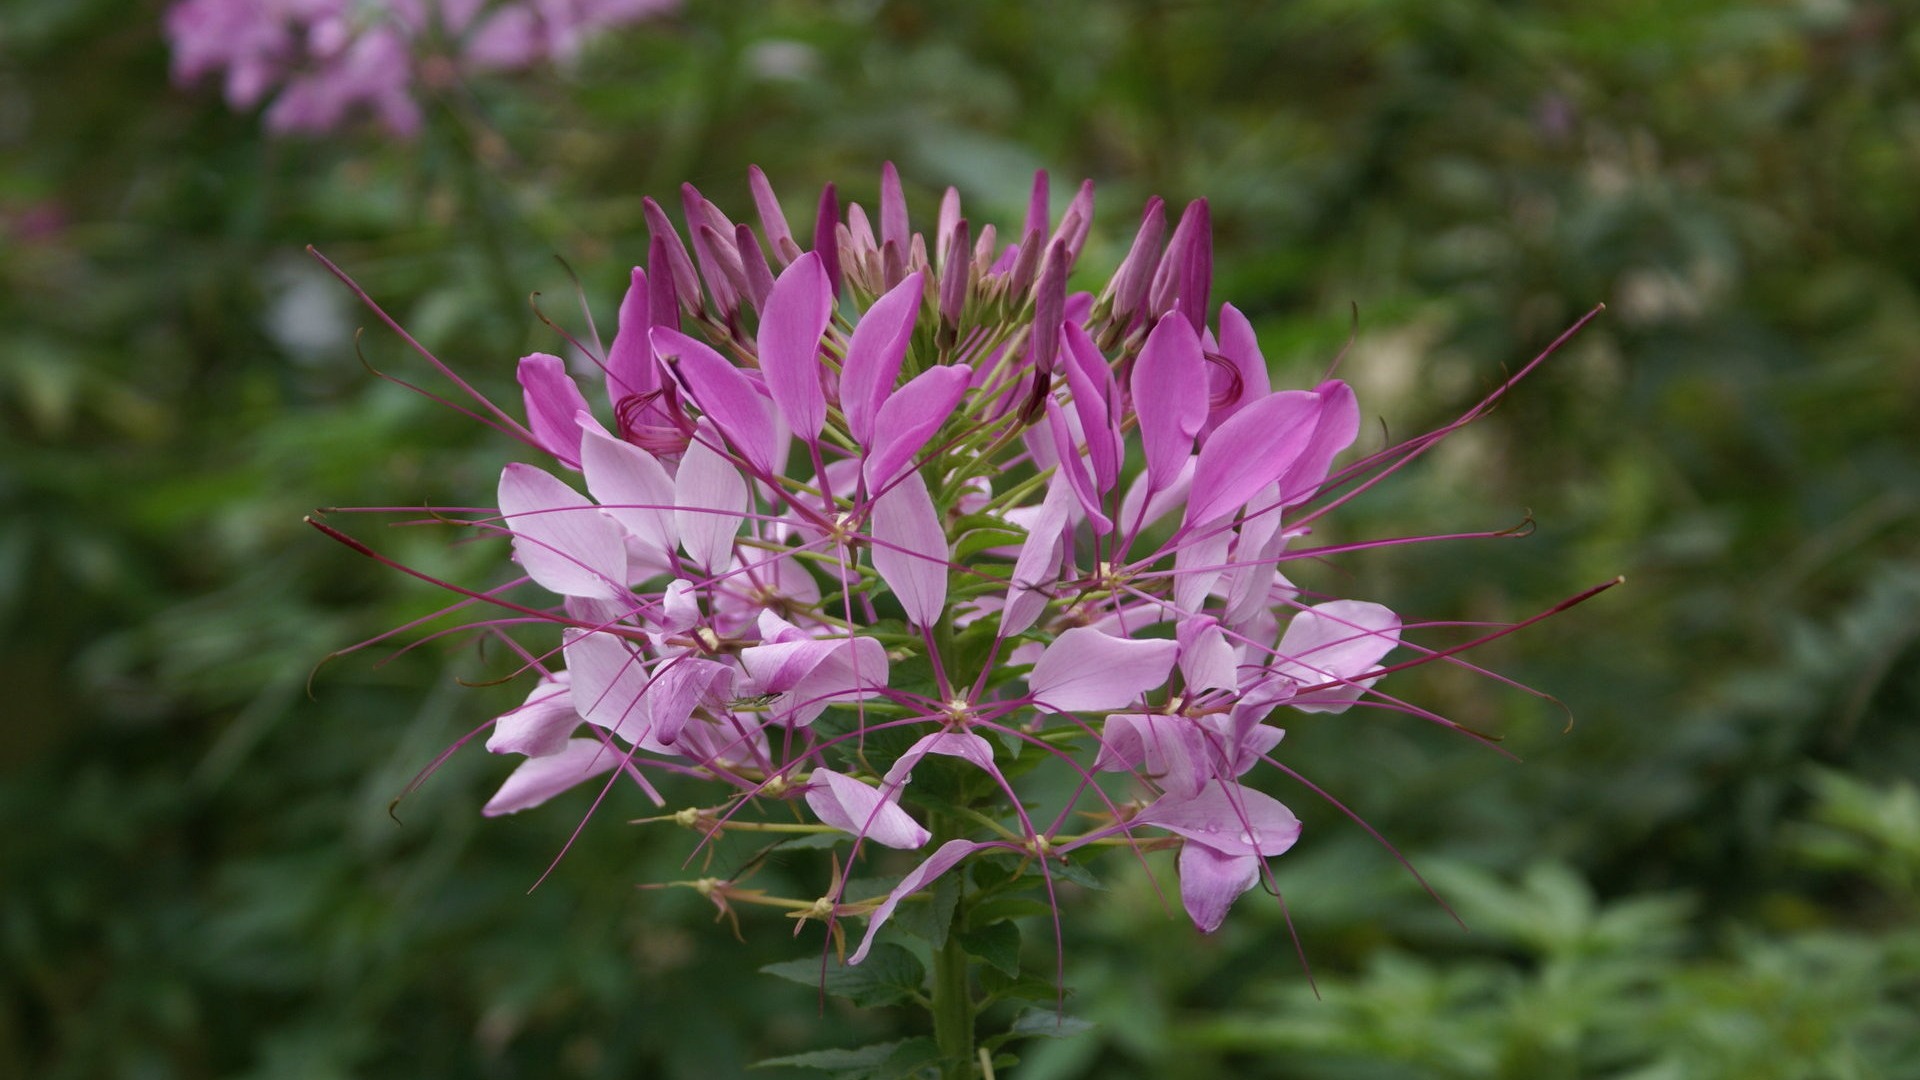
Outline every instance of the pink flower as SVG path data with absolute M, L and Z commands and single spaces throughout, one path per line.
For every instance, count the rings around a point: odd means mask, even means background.
M 415 84 L 435 82 L 442 70 L 473 72 L 512 70 L 571 59 L 589 36 L 674 9 L 676 0 L 254 0 L 178 0 L 167 10 L 163 24 L 173 51 L 173 78 L 183 84 L 223 71 L 225 97 L 234 109 L 252 109 L 279 88 L 264 118 L 274 134 L 318 134 L 338 129 L 359 116 L 371 118 L 396 137 L 413 137 L 423 122 Z
M 1300 835 L 1298 818 L 1246 779 L 1262 763 L 1299 779 L 1276 755 L 1284 714 L 1380 709 L 1445 721 L 1377 689 L 1398 666 L 1451 657 L 1465 647 L 1412 647 L 1414 659 L 1386 664 L 1406 644 L 1401 617 L 1375 601 L 1325 598 L 1283 575 L 1282 565 L 1347 549 L 1295 547 L 1321 515 L 1431 446 L 1448 428 L 1334 468 L 1361 431 L 1359 406 L 1344 381 L 1274 390 L 1248 320 L 1230 306 L 1212 308 L 1207 206 L 1192 204 L 1168 237 L 1161 203 L 1150 204 L 1127 258 L 1099 294 L 1069 294 L 1066 284 L 1092 223 L 1090 184 L 1051 222 L 1043 173 L 1020 230 L 972 225 L 949 190 L 932 237 L 912 231 L 899 177 L 887 166 L 875 215 L 825 189 L 806 248 L 759 171 L 751 176 L 760 231 L 733 223 L 689 185 L 681 193 L 692 250 L 660 206 L 648 200 L 649 262 L 632 270 L 611 348 L 587 350 L 606 392 L 598 402 L 557 357 L 535 353 L 519 363 L 524 411 L 516 417 L 441 370 L 552 468 L 508 464 L 498 486 L 499 512 L 467 519 L 506 538 L 526 589 L 462 590 L 505 610 L 479 626 L 510 640 L 541 677 L 525 705 L 497 719 L 489 750 L 526 755 L 486 811 L 515 811 L 612 772 L 657 799 L 648 771 L 704 778 L 729 793 L 721 806 L 675 816 L 710 830 L 738 828 L 776 799 L 809 828 L 905 851 L 940 845 L 877 906 L 855 963 L 898 902 L 984 849 L 1020 851 L 1040 866 L 1101 841 L 1179 847 L 1180 894 L 1196 927 L 1211 932 Z M 935 836 L 911 783 L 931 759 L 990 779 L 998 833 Z M 1043 822 L 1004 769 L 1014 747 L 1052 756 L 1081 780 L 1079 796 Z M 891 760 L 867 743 L 880 730 L 914 736 Z M 524 644 L 507 632 L 544 618 L 557 629 Z M 1099 819 L 1083 833 L 1067 832 L 1084 801 Z

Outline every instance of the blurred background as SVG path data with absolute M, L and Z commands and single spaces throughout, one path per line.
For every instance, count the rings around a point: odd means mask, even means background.
M 153 0 L 8 0 L 0 14 L 0 1075 L 29 1077 L 716 1077 L 763 1057 L 903 1037 L 913 1015 L 851 1010 L 756 968 L 820 951 L 817 931 L 749 912 L 739 942 L 697 896 L 633 888 L 680 875 L 689 837 L 626 827 L 640 800 L 603 812 L 540 890 L 527 892 L 586 809 L 584 790 L 542 812 L 483 822 L 477 811 L 510 763 L 462 752 L 389 816 L 389 804 L 440 750 L 524 694 L 524 686 L 472 688 L 489 659 L 456 642 L 325 657 L 439 606 L 442 594 L 358 557 L 301 524 L 314 507 L 484 501 L 512 445 L 363 367 L 422 381 L 430 373 L 302 251 L 314 243 L 476 385 L 514 402 L 513 360 L 560 344 L 530 308 L 580 326 L 570 267 L 604 329 L 645 242 L 642 195 L 677 210 L 682 180 L 747 220 L 746 166 L 762 165 L 798 215 L 826 181 L 871 206 L 882 160 L 898 163 L 919 222 L 957 184 L 975 220 L 1017 221 L 1034 168 L 1052 171 L 1057 208 L 1082 176 L 1099 192 L 1083 286 L 1116 264 L 1148 195 L 1212 201 L 1216 293 L 1252 316 L 1279 385 L 1310 385 L 1358 327 L 1341 372 L 1358 386 L 1373 445 L 1453 417 L 1599 301 L 1609 310 L 1483 422 L 1336 516 L 1341 537 L 1537 526 L 1527 538 L 1383 550 L 1325 569 L 1347 594 L 1432 619 L 1519 619 L 1621 573 L 1626 584 L 1477 656 L 1563 706 L 1440 666 L 1395 676 L 1395 693 L 1502 738 L 1522 764 L 1408 718 L 1298 717 L 1286 759 L 1390 836 L 1467 920 L 1464 933 L 1362 829 L 1301 789 L 1272 786 L 1307 822 L 1302 844 L 1275 865 L 1313 981 L 1274 902 L 1252 895 L 1207 939 L 1123 859 L 1065 907 L 1067 1010 L 1098 1024 L 1088 1035 L 1026 1045 L 1017 1077 L 1887 1078 L 1920 1076 L 1920 458 L 1920 12 L 1896 2 L 1366 0 L 1362 2 L 701 0 L 593 38 L 560 64 L 423 79 L 411 139 L 366 121 L 307 136 L 270 135 L 259 108 L 229 109 L 217 76 L 178 86 Z M 438 576 L 489 581 L 500 551 L 392 529 L 382 548 Z M 1051 977 L 1051 933 L 1027 932 L 1027 969 Z

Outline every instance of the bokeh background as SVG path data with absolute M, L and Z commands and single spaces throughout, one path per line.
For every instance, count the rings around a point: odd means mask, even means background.
M 1507 3 L 1494 0 L 1056 1 L 710 0 L 596 40 L 572 64 L 437 91 L 420 138 L 399 142 L 366 125 L 321 138 L 272 138 L 210 85 L 172 86 L 158 2 L 6 0 L 0 31 L 0 1075 L 30 1077 L 720 1077 L 761 1057 L 902 1037 L 913 1015 L 854 1011 L 756 969 L 820 949 L 779 917 L 747 915 L 739 942 L 696 896 L 633 887 L 677 875 L 687 838 L 626 827 L 639 802 L 604 813 L 541 889 L 527 891 L 576 823 L 584 792 L 536 814 L 484 822 L 476 812 L 509 763 L 460 753 L 390 817 L 389 803 L 440 750 L 525 691 L 462 686 L 494 671 L 469 647 L 327 655 L 436 607 L 440 596 L 307 530 L 301 515 L 322 505 L 472 504 L 513 448 L 462 418 L 373 377 L 358 359 L 418 380 L 426 372 L 302 252 L 317 244 L 451 364 L 510 401 L 514 359 L 559 344 L 527 303 L 577 326 L 571 269 L 605 327 L 630 264 L 644 260 L 643 194 L 676 208 L 681 180 L 746 218 L 748 163 L 760 163 L 798 211 L 826 180 L 871 205 L 883 159 L 899 164 L 917 217 L 954 183 L 978 219 L 1017 220 L 1033 169 L 1098 186 L 1088 277 L 1115 264 L 1147 195 L 1212 201 L 1219 297 L 1251 314 L 1280 384 L 1312 381 L 1358 328 L 1345 364 L 1377 441 L 1452 417 L 1599 301 L 1609 310 L 1485 421 L 1339 515 L 1341 536 L 1536 526 L 1527 538 L 1392 550 L 1341 561 L 1342 592 L 1431 618 L 1516 619 L 1621 573 L 1627 584 L 1480 655 L 1563 706 L 1439 668 L 1396 676 L 1398 693 L 1502 738 L 1521 765 L 1410 719 L 1300 717 L 1287 760 L 1355 807 L 1405 851 L 1467 920 L 1464 933 L 1366 833 L 1302 791 L 1275 788 L 1307 821 L 1304 841 L 1276 865 L 1313 981 L 1275 904 L 1252 895 L 1207 939 L 1123 859 L 1065 909 L 1068 1007 L 1092 1032 L 1025 1046 L 1017 1077 L 1901 1078 L 1920 1072 L 1920 256 L 1920 12 L 1865 0 Z M 379 540 L 412 565 L 472 581 L 497 571 L 499 550 L 401 529 Z M 1028 968 L 1052 972 L 1050 934 L 1027 933 Z

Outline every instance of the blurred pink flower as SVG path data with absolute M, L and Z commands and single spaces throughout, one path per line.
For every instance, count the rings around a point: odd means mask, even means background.
M 334 130 L 362 115 L 373 119 L 394 136 L 414 136 L 423 122 L 417 84 L 434 82 L 448 65 L 461 72 L 505 71 L 572 59 L 589 36 L 673 10 L 678 0 L 186 0 L 178 0 L 167 10 L 163 24 L 173 51 L 173 78 L 182 85 L 222 72 L 225 97 L 234 109 L 251 109 L 272 96 L 264 120 L 275 134 L 317 134 Z

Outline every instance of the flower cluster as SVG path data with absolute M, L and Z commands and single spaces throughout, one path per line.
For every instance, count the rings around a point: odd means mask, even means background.
M 516 70 L 572 57 L 588 36 L 677 7 L 677 0 L 199 0 L 178 0 L 165 14 L 165 30 L 172 47 L 174 78 L 184 84 L 223 71 L 225 97 L 234 109 L 251 109 L 279 89 L 264 118 L 269 130 L 279 134 L 327 132 L 364 111 L 397 137 L 414 136 L 423 121 L 414 84 L 444 79 L 448 73 Z
M 1092 185 L 1082 185 L 1053 222 L 1043 173 L 1018 232 L 972 225 L 949 189 L 931 234 L 913 231 L 898 175 L 885 168 L 876 218 L 826 188 L 804 244 L 760 171 L 751 176 L 760 229 L 736 223 L 690 186 L 683 189 L 686 236 L 651 199 L 648 264 L 633 271 L 610 347 L 575 342 L 606 396 L 598 409 L 558 355 L 522 358 L 523 415 L 477 398 L 495 423 L 551 459 L 552 465 L 508 464 L 498 482 L 498 512 L 465 523 L 507 536 L 523 578 L 473 597 L 507 609 L 489 630 L 535 621 L 557 625 L 556 642 L 516 647 L 539 679 L 524 704 L 493 722 L 487 749 L 522 759 L 484 811 L 518 812 L 601 776 L 662 800 L 656 780 L 671 773 L 723 785 L 726 798 L 666 817 L 712 833 L 770 822 L 924 855 L 885 897 L 854 905 L 830 894 L 813 909 L 824 918 L 869 917 L 857 963 L 898 904 L 975 854 L 1007 853 L 1048 875 L 1083 849 L 1176 847 L 1180 897 L 1197 928 L 1210 932 L 1301 833 L 1293 812 L 1243 779 L 1262 762 L 1298 778 L 1276 755 L 1283 715 L 1376 707 L 1441 720 L 1375 687 L 1392 669 L 1458 653 L 1403 643 L 1401 618 L 1381 604 L 1314 593 L 1281 572 L 1288 562 L 1370 545 L 1301 547 L 1317 518 L 1444 436 L 1446 428 L 1334 470 L 1362 420 L 1346 382 L 1275 390 L 1248 319 L 1231 305 L 1212 306 L 1208 205 L 1195 201 L 1172 224 L 1161 200 L 1148 204 L 1126 257 L 1097 293 L 1069 288 L 1092 218 Z M 1065 770 L 1061 804 L 1043 807 L 1016 783 L 1038 759 Z M 922 801 L 908 784 L 928 768 L 960 771 L 975 780 Z M 557 606 L 507 599 L 526 583 L 558 596 Z

